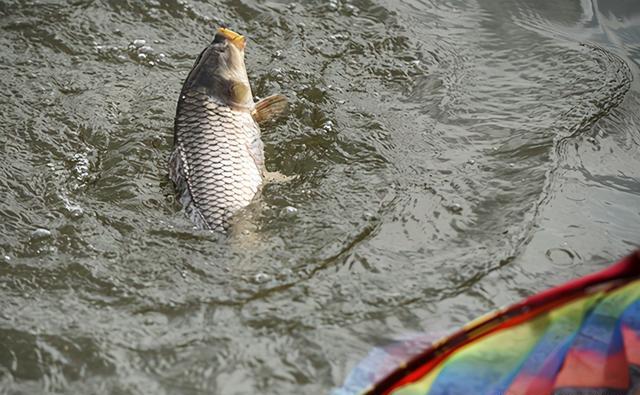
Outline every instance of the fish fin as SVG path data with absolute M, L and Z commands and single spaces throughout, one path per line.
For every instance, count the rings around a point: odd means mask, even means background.
M 288 107 L 288 100 L 284 95 L 277 94 L 266 97 L 256 103 L 255 108 L 251 113 L 252 116 L 258 124 L 264 124 L 274 120 L 286 114 Z
M 286 175 L 276 171 L 274 172 L 267 171 L 264 163 L 264 159 L 259 159 L 259 158 L 253 145 L 246 144 L 247 151 L 254 162 L 261 170 L 262 175 L 264 183 L 281 183 L 291 181 L 296 177 Z M 262 149 L 262 141 L 258 139 L 254 140 L 254 144 L 260 144 L 259 153 Z
M 255 138 L 251 144 L 247 144 L 245 145 L 247 152 L 253 160 L 256 165 L 259 169 L 264 169 L 263 143 L 259 138 Z

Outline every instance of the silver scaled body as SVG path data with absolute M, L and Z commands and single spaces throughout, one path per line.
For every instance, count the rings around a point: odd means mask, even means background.
M 240 209 L 248 205 L 261 188 L 264 165 L 264 151 L 259 128 L 249 112 L 234 110 L 217 99 L 201 92 L 188 90 L 182 92 L 178 104 L 174 128 L 174 149 L 170 162 L 170 177 L 176 186 L 180 201 L 191 220 L 200 228 L 226 232 L 229 227 L 232 216 Z

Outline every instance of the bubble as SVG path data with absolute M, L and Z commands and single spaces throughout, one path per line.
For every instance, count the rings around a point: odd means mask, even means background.
M 258 272 L 254 277 L 254 281 L 257 283 L 264 283 L 270 280 L 271 277 L 267 274 L 262 272 Z
M 81 181 L 88 176 L 89 172 L 89 161 L 85 154 L 81 153 L 76 153 L 73 157 L 74 162 L 76 163 L 74 168 L 75 174 L 76 172 L 77 179 Z
M 141 53 L 150 54 L 154 52 L 154 50 L 151 46 L 145 45 L 139 48 L 138 47 L 138 52 Z
M 577 256 L 578 255 L 568 249 L 564 248 L 551 248 L 546 251 L 545 256 L 554 264 L 560 266 L 572 266 L 575 262 Z
M 52 235 L 51 231 L 48 230 L 43 228 L 38 228 L 31 232 L 31 239 L 34 240 L 39 240 L 43 239 L 48 238 Z
M 77 218 L 81 217 L 84 213 L 82 207 L 78 205 L 71 202 L 68 198 L 64 197 L 63 198 L 64 206 L 67 211 L 71 216 L 73 218 Z
M 378 219 L 376 215 L 373 213 L 369 212 L 365 212 L 362 216 L 363 219 L 369 221 L 377 220 Z
M 457 203 L 453 203 L 455 204 L 447 205 L 444 207 L 450 212 L 454 214 L 458 214 L 462 213 L 463 209 L 461 205 Z
M 592 149 L 595 151 L 599 151 L 601 148 L 599 141 L 595 138 L 593 137 L 589 137 L 585 140 L 592 145 Z
M 147 42 L 143 39 L 137 39 L 133 41 L 133 45 L 138 48 L 139 48 L 145 45 L 146 43 Z
M 138 55 L 138 59 L 143 60 L 147 58 L 147 55 L 143 53 L 139 53 Z
M 297 213 L 298 211 L 298 209 L 292 206 L 288 206 L 284 208 L 285 213 L 289 215 L 293 215 Z
M 333 122 L 329 120 L 323 124 L 323 129 L 328 132 L 332 132 L 333 130 Z

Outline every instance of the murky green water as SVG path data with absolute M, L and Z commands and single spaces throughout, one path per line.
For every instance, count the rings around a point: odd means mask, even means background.
M 435 332 L 453 328 L 489 310 L 603 266 L 640 245 L 640 6 L 630 0 L 318 1 L 68 0 L 0 1 L 0 394 L 269 394 L 324 393 L 341 384 L 349 369 L 373 347 L 410 332 Z M 263 132 L 268 168 L 294 177 L 285 183 L 270 185 L 245 215 L 257 228 L 254 241 L 224 241 L 212 233 L 195 231 L 176 203 L 167 167 L 177 93 L 195 58 L 222 21 L 250 38 L 247 63 L 256 96 L 282 92 L 292 99 L 292 116 Z

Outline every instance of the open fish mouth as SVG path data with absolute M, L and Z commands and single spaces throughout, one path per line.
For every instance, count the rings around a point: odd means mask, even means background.
M 246 45 L 246 38 L 243 36 L 229 29 L 223 27 L 217 28 L 217 34 L 219 34 L 226 38 L 229 42 L 235 46 L 240 49 L 244 49 Z

